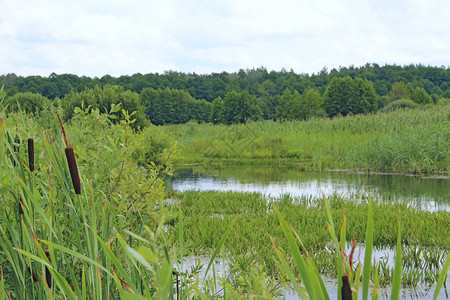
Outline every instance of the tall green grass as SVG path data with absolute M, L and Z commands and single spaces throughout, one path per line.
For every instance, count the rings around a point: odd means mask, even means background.
M 164 241 L 164 222 L 166 214 L 156 209 L 158 202 L 165 198 L 161 175 L 170 169 L 169 157 L 165 166 L 153 166 L 146 170 L 138 166 L 128 153 L 135 146 L 135 133 L 126 125 L 112 125 L 104 115 L 93 114 L 84 118 L 82 126 L 74 128 L 69 126 L 62 142 L 60 131 L 65 132 L 63 125 L 59 126 L 57 118 L 48 121 L 53 124 L 45 130 L 36 130 L 39 125 L 33 120 L 21 114 L 7 116 L 1 113 L 0 130 L 0 194 L 2 205 L 0 227 L 1 292 L 3 296 L 19 299 L 42 299 L 57 298 L 80 299 L 104 299 L 118 298 L 128 294 L 165 299 L 174 294 L 172 287 L 172 269 L 176 261 L 168 252 L 172 250 Z M 91 139 L 91 143 L 78 143 L 77 132 Z M 74 150 L 76 157 L 64 154 L 64 148 L 69 149 L 69 141 Z M 78 169 L 74 164 L 74 159 L 78 160 L 80 180 L 73 176 Z M 35 171 L 30 166 L 32 149 L 35 156 Z M 29 137 L 34 139 L 33 149 L 25 142 Z
M 317 119 L 306 121 L 279 122 L 267 121 L 227 126 L 221 125 L 188 123 L 183 125 L 165 126 L 161 129 L 183 146 L 179 164 L 207 163 L 272 164 L 286 163 L 295 164 L 301 169 L 318 170 L 327 168 L 350 169 L 357 169 L 375 172 L 442 173 L 447 173 L 450 163 L 449 148 L 450 150 L 449 104 L 445 104 L 419 109 L 403 109 L 388 113 L 380 113 L 363 116 L 359 115 L 336 118 L 331 120 Z

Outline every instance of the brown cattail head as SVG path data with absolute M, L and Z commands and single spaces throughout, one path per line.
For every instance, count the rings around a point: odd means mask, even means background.
M 51 288 L 52 284 L 52 277 L 50 272 L 47 266 L 45 268 L 46 280 L 48 287 Z M 50 263 L 51 263 L 51 260 L 49 251 L 45 251 L 45 253 Z
M 21 195 L 19 195 L 19 214 L 22 215 L 24 214 L 23 207 L 24 203 L 23 205 L 23 201 Z
M 67 147 L 65 150 L 67 160 L 72 181 L 74 188 L 76 194 L 81 194 L 81 184 L 76 161 L 74 151 L 72 147 Z
M 38 282 L 38 277 L 34 271 L 35 270 L 32 270 L 28 265 L 28 269 L 31 274 L 32 274 L 33 280 L 34 282 Z
M 348 276 L 346 275 L 345 274 L 342 278 L 343 286 L 342 284 L 341 292 L 342 300 L 352 300 L 352 293 L 351 288 L 349 282 Z
M 29 168 L 32 173 L 34 170 L 35 165 L 34 154 L 34 140 L 31 138 L 29 138 L 28 141 L 28 150 Z

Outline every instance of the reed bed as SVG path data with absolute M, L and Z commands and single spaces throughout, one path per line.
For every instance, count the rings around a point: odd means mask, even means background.
M 164 242 L 163 232 L 164 216 L 155 211 L 156 201 L 164 198 L 163 183 L 160 176 L 171 168 L 168 159 L 164 167 L 140 168 L 127 152 L 133 148 L 126 141 L 135 139 L 135 133 L 126 125 L 111 125 L 107 116 L 92 114 L 83 118 L 83 126 L 65 128 L 60 119 L 48 120 L 52 125 L 41 131 L 35 129 L 40 125 L 33 119 L 20 113 L 7 116 L 0 112 L 0 194 L 2 206 L 0 222 L 0 260 L 1 266 L 0 299 L 111 299 L 142 296 L 166 299 L 175 293 L 172 288 L 172 266 L 177 262 L 167 255 L 169 247 Z M 88 144 L 77 144 L 76 134 L 78 130 L 94 139 L 100 130 L 102 137 Z M 131 178 L 141 181 L 136 184 Z
M 288 249 L 275 209 L 275 205 L 288 224 L 301 236 L 302 244 L 313 258 L 320 273 L 336 276 L 335 264 L 330 251 L 330 234 L 327 228 L 328 216 L 323 200 L 309 197 L 293 198 L 288 195 L 270 201 L 259 193 L 185 191 L 172 195 L 178 200 L 184 215 L 183 226 L 186 255 L 196 255 L 210 253 L 232 221 L 236 219 L 225 245 L 227 255 L 237 272 L 243 272 L 253 266 L 262 267 L 267 274 L 280 278 L 281 274 L 274 251 L 269 247 L 272 237 L 280 248 Z M 450 213 L 445 211 L 435 212 L 424 211 L 416 207 L 400 203 L 394 203 L 382 198 L 373 200 L 372 206 L 373 216 L 373 245 L 375 249 L 394 249 L 397 244 L 397 235 L 399 228 L 402 233 L 401 242 L 404 248 L 403 255 L 404 259 L 403 278 L 405 286 L 422 283 L 433 284 L 450 248 L 450 238 L 447 231 L 450 224 Z M 345 209 L 346 225 L 345 229 L 346 245 L 351 244 L 353 239 L 359 244 L 366 244 L 366 222 L 369 209 L 369 198 L 359 200 L 335 195 L 329 198 L 330 214 L 334 220 L 335 231 L 339 233 Z M 379 261 L 376 267 L 381 270 L 379 280 L 383 286 L 392 282 L 392 267 L 387 267 L 384 261 Z M 175 221 L 171 230 L 178 232 L 178 225 Z M 398 217 L 401 216 L 402 222 L 398 225 Z
M 183 146 L 183 154 L 180 159 L 179 164 L 208 163 L 262 164 L 294 164 L 303 169 L 310 170 L 319 170 L 328 168 L 364 170 L 371 172 L 432 173 L 447 173 L 450 165 L 450 131 L 449 122 L 450 104 L 444 104 L 418 109 L 403 109 L 392 112 L 342 117 L 331 119 L 312 119 L 308 121 L 277 122 L 271 121 L 252 122 L 236 125 L 219 125 L 190 123 L 162 127 Z

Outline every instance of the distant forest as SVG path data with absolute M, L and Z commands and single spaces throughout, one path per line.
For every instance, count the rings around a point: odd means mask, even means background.
M 316 74 L 298 74 L 292 71 L 269 71 L 265 68 L 249 69 L 231 73 L 198 74 L 167 71 L 162 74 L 154 73 L 115 77 L 106 75 L 101 78 L 51 73 L 49 77 L 35 76 L 18 76 L 13 73 L 0 76 L 0 85 L 4 86 L 7 97 L 4 101 L 12 111 L 19 103 L 21 108 L 31 112 L 37 112 L 45 108 L 49 103 L 55 106 L 57 102 L 64 110 L 65 119 L 71 119 L 75 107 L 83 105 L 107 111 L 112 104 L 122 103 L 122 107 L 130 111 L 139 111 L 136 115 L 138 126 L 145 126 L 146 119 L 155 124 L 176 124 L 194 120 L 201 122 L 228 123 L 245 122 L 249 120 L 266 119 L 286 120 L 291 119 L 306 119 L 312 117 L 324 117 L 371 112 L 396 103 L 405 106 L 436 103 L 440 98 L 450 98 L 450 69 L 446 67 L 435 67 L 420 65 L 389 65 L 367 64 L 360 67 L 351 66 L 328 70 L 324 68 Z

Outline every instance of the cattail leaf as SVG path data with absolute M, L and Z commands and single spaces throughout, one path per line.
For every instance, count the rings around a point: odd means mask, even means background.
M 365 251 L 363 271 L 363 282 L 362 286 L 363 294 L 363 300 L 367 300 L 368 299 L 371 264 L 373 247 L 373 232 L 374 230 L 373 217 L 372 200 L 370 197 L 368 208 L 368 213 L 366 230 L 365 247 Z
M 303 292 L 300 286 L 290 268 L 289 265 L 280 250 L 275 243 L 272 237 L 271 238 L 272 244 L 274 248 L 278 258 L 284 271 L 288 276 L 295 290 L 302 300 L 303 299 L 307 299 L 307 297 Z
M 109 270 L 108 270 L 96 261 L 91 258 L 70 249 L 66 247 L 61 246 L 52 242 L 44 240 L 39 240 L 43 243 L 53 247 L 65 253 L 73 256 L 78 258 L 99 268 L 110 276 L 113 277 Z
M 316 296 L 314 288 L 308 269 L 307 264 L 304 259 L 300 251 L 298 246 L 293 237 L 292 233 L 288 227 L 284 219 L 276 206 L 273 203 L 274 210 L 275 210 L 283 232 L 288 241 L 288 243 L 292 253 L 297 266 L 297 268 L 302 278 L 309 296 L 312 299 L 316 299 Z
M 118 257 L 114 254 L 108 246 L 100 237 L 90 226 L 86 225 L 92 232 L 96 237 L 98 241 L 106 253 L 107 256 L 111 261 L 114 265 L 114 266 L 118 268 L 120 276 L 124 278 L 125 280 L 131 284 L 131 289 L 135 291 L 137 291 L 137 289 L 134 285 L 132 280 L 128 273 L 124 268 Z M 130 255 L 129 251 L 126 251 L 127 255 Z M 135 268 L 137 269 L 137 267 L 135 264 Z
M 391 300 L 395 300 L 399 299 L 400 295 L 401 282 L 402 270 L 402 253 L 401 234 L 400 221 L 399 219 L 398 227 L 398 231 L 397 242 L 396 251 L 395 266 L 391 292 Z
M 450 251 L 445 262 L 445 263 L 440 273 L 433 297 L 434 300 L 436 300 L 443 285 L 447 277 L 447 274 L 450 268 Z
M 76 300 L 77 298 L 75 294 L 68 283 L 61 274 L 58 273 L 48 262 L 37 256 L 27 251 L 15 248 L 14 249 L 21 254 L 42 264 L 49 268 L 50 271 L 52 275 L 55 279 L 62 293 L 70 299 Z
M 209 262 L 204 276 L 207 278 L 207 275 L 210 268 L 213 263 L 215 258 L 221 249 L 226 239 L 231 231 L 231 229 L 234 225 L 234 224 L 237 220 L 237 216 L 231 223 L 230 225 L 222 237 L 222 238 L 219 242 L 215 247 L 215 250 L 212 256 L 211 257 Z

